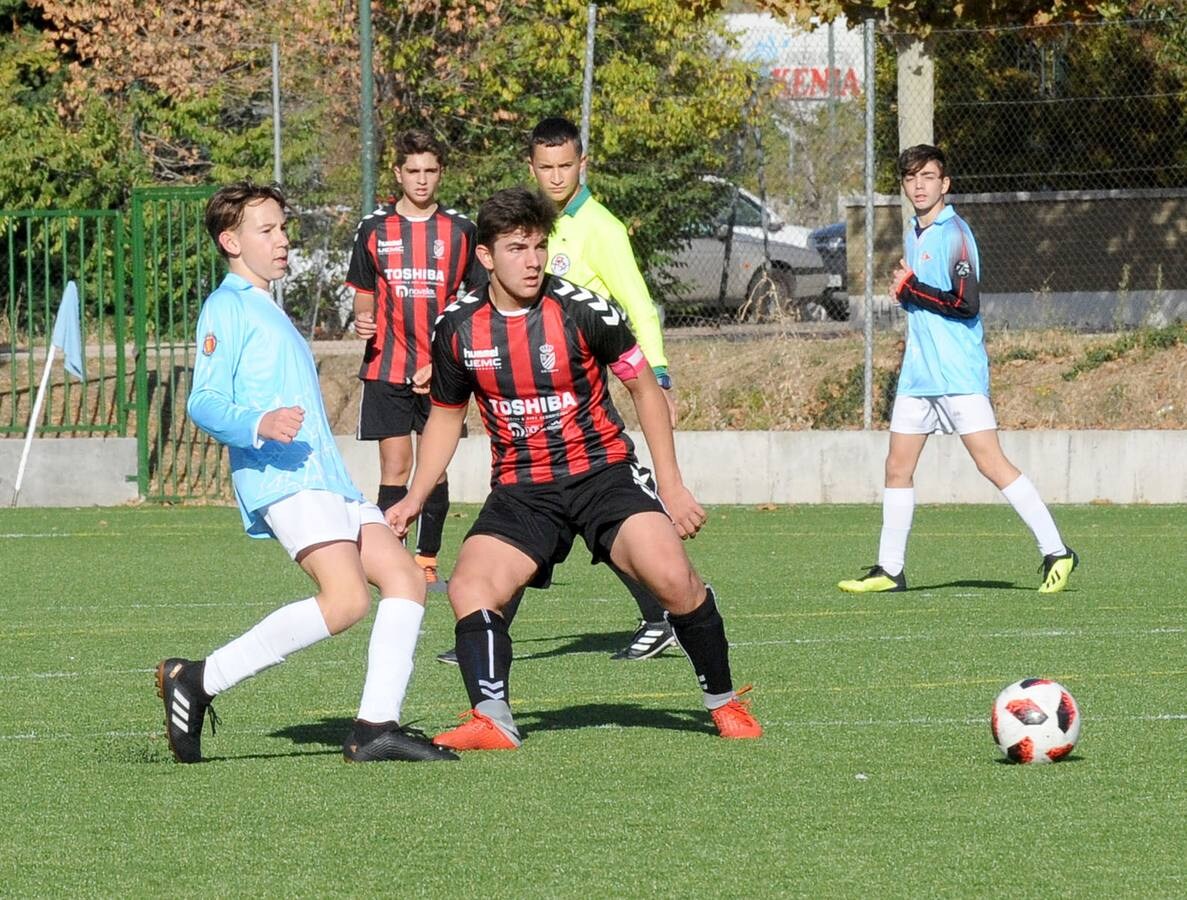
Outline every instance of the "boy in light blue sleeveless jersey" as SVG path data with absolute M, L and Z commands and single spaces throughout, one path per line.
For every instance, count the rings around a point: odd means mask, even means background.
M 913 476 L 929 433 L 958 433 L 980 472 L 996 485 L 1031 530 L 1043 557 L 1040 593 L 1063 591 L 1079 557 L 1064 544 L 1056 525 L 1033 484 L 1003 455 L 989 393 L 988 363 L 979 311 L 980 260 L 974 236 L 968 226 L 945 201 L 950 185 L 943 152 L 932 145 L 917 145 L 902 152 L 897 165 L 904 194 L 916 210 L 904 234 L 904 255 L 894 271 L 890 295 L 907 311 L 907 340 L 891 422 L 878 561 L 863 577 L 838 582 L 840 590 L 853 593 L 906 591 L 905 554 L 915 506 Z
M 198 426 L 228 446 L 236 498 L 249 536 L 276 539 L 318 586 L 315 596 L 285 605 L 203 660 L 168 658 L 157 666 L 157 692 L 164 702 L 166 736 L 176 760 L 187 764 L 201 761 L 201 731 L 209 710 L 212 732 L 217 721 L 211 707 L 214 696 L 310 645 L 350 627 L 367 615 L 371 602 L 369 583 L 379 588 L 381 595 L 369 644 L 365 684 L 357 718 L 342 748 L 347 761 L 457 759 L 456 755 L 433 746 L 422 733 L 399 726 L 399 719 L 424 609 L 425 579 L 373 504 L 367 503 L 348 475 L 328 425 L 312 353 L 270 293 L 270 283 L 286 274 L 289 244 L 285 223 L 285 198 L 278 189 L 239 182 L 216 191 L 207 206 L 205 225 L 231 271 L 203 305 L 197 324 L 198 350 L 187 411 Z

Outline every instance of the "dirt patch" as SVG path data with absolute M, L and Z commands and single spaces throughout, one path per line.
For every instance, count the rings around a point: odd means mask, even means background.
M 806 332 L 767 329 L 667 333 L 667 350 L 677 387 L 681 430 L 791 430 L 813 428 L 861 428 L 864 349 L 860 332 Z M 1187 429 L 1187 346 L 1175 331 L 1157 347 L 1129 346 L 1117 335 L 1090 335 L 1053 330 L 1040 332 L 998 333 L 988 335 L 993 401 L 1002 429 Z M 327 410 L 335 432 L 346 435 L 355 431 L 359 393 L 357 374 L 362 345 L 356 339 L 315 344 Z M 902 350 L 901 334 L 882 333 L 874 344 L 876 426 L 884 427 Z M 630 428 L 637 425 L 629 399 L 615 382 L 615 400 Z M 481 424 L 472 404 L 468 423 L 481 434 Z

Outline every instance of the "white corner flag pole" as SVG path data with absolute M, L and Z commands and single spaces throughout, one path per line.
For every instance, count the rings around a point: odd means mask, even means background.
M 51 340 L 46 358 L 46 362 L 31 414 L 17 473 L 10 508 L 16 508 L 32 441 L 40 415 L 56 349 Z

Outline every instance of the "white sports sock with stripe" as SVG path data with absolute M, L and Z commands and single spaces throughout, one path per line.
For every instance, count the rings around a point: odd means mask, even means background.
M 213 696 L 271 666 L 281 663 L 288 655 L 330 636 L 323 615 L 314 597 L 291 603 L 271 613 L 243 635 L 216 650 L 206 658 L 204 677 L 204 691 Z
M 884 488 L 882 526 L 878 556 L 878 565 L 891 576 L 898 576 L 904 570 L 906 548 L 912 524 L 915 505 L 915 495 L 913 487 L 907 488 L 888 488 Z
M 1053 518 L 1034 485 L 1025 474 L 1021 474 L 1016 480 L 1000 491 L 1033 533 L 1042 555 L 1064 555 L 1067 551 Z
M 392 721 L 399 723 L 402 705 L 413 670 L 413 658 L 425 609 L 423 605 L 405 598 L 384 598 L 379 602 L 369 641 L 366 676 L 357 719 L 374 724 Z

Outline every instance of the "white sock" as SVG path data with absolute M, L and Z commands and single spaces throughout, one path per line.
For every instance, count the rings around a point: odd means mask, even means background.
M 404 598 L 383 598 L 378 605 L 369 641 L 366 676 L 357 719 L 374 724 L 400 721 L 401 708 L 413 670 L 413 657 L 425 608 L 420 604 Z
M 878 556 L 878 564 L 888 575 L 897 576 L 902 572 L 905 566 L 905 552 L 912 523 L 915 504 L 914 488 L 884 488 L 883 505 L 883 515 Z
M 1047 507 L 1033 484 L 1025 474 L 1021 474 L 1018 478 L 1000 491 L 1033 533 L 1041 554 L 1045 556 L 1053 554 L 1063 555 L 1067 552 L 1057 527 Z
M 264 669 L 282 662 L 288 655 L 331 636 L 316 600 L 312 597 L 291 603 L 271 613 L 246 633 L 215 651 L 206 658 L 204 677 L 204 690 L 211 695 L 216 695 Z

